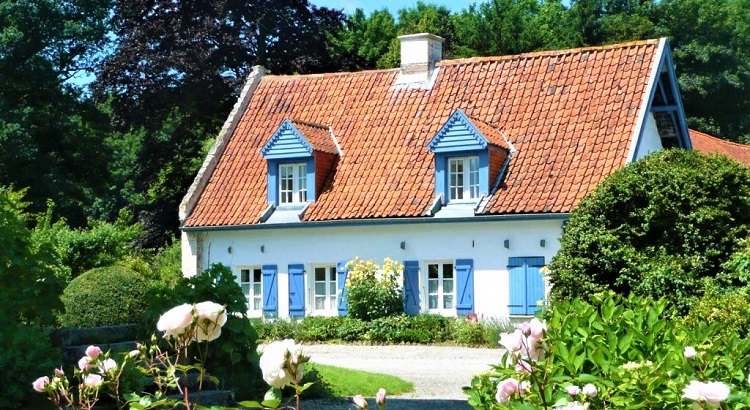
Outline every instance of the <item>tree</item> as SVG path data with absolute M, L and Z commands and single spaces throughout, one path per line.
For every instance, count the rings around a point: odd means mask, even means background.
M 684 311 L 704 289 L 704 280 L 713 278 L 720 270 L 722 264 L 732 255 L 738 240 L 750 233 L 750 169 L 723 156 L 706 156 L 695 151 L 665 150 L 627 166 L 608 177 L 589 195 L 583 199 L 573 212 L 561 238 L 561 248 L 550 264 L 553 299 L 565 299 L 580 296 L 587 297 L 597 292 L 612 290 L 623 295 L 631 292 L 658 297 L 667 296 Z
M 109 142 L 113 149 L 135 154 L 135 167 L 113 170 L 116 177 L 128 177 L 121 189 L 128 194 L 127 201 L 148 233 L 142 245 L 156 248 L 177 233 L 177 206 L 187 190 L 203 158 L 205 142 L 215 136 L 231 109 L 252 66 L 259 64 L 277 74 L 305 73 L 335 70 L 334 61 L 326 50 L 343 22 L 342 12 L 313 6 L 306 0 L 273 0 L 251 1 L 223 0 L 193 1 L 153 0 L 119 0 L 114 7 L 113 29 L 116 36 L 112 51 L 98 68 L 97 78 L 92 87 L 96 100 L 108 108 L 116 132 Z M 109 203 L 102 206 L 112 212 L 120 206 Z M 109 193 L 111 201 L 117 201 L 118 195 Z M 124 161 L 119 164 L 125 166 L 132 161 Z
M 656 35 L 668 37 L 672 49 L 682 97 L 690 126 L 730 140 L 750 142 L 750 61 L 750 0 L 721 0 L 706 2 L 698 0 L 667 0 L 659 3 L 655 11 Z
M 25 188 L 31 211 L 40 212 L 45 209 L 47 199 L 52 197 L 59 205 L 59 210 L 74 224 L 85 223 L 89 205 L 107 184 L 107 150 L 102 144 L 99 132 L 107 127 L 107 122 L 95 108 L 83 100 L 81 91 L 67 82 L 91 67 L 101 49 L 106 29 L 108 0 L 23 0 L 17 1 L 1 0 L 0 5 L 0 20 L 2 27 L 0 34 L 0 144 L 0 184 Z

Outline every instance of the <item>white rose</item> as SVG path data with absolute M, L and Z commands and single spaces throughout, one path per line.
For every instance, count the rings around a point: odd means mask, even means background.
M 221 334 L 221 328 L 227 321 L 226 309 L 222 306 L 214 302 L 207 301 L 196 304 L 195 307 L 196 314 L 198 321 L 195 337 L 196 341 L 212 341 L 218 338 Z
M 289 384 L 293 381 L 293 377 L 288 366 L 295 363 L 287 363 L 287 354 L 291 361 L 299 360 L 301 353 L 301 345 L 297 345 L 291 338 L 286 340 L 273 342 L 264 348 L 260 358 L 259 364 L 265 381 L 273 387 L 280 388 Z
M 99 367 L 102 373 L 108 373 L 111 371 L 115 371 L 118 367 L 117 363 L 112 359 L 110 358 L 105 360 L 100 363 Z
M 193 312 L 194 309 L 192 305 L 188 304 L 182 304 L 171 309 L 161 316 L 157 324 L 157 329 L 164 332 L 164 338 L 174 337 L 184 333 L 187 328 L 191 325 L 194 319 Z

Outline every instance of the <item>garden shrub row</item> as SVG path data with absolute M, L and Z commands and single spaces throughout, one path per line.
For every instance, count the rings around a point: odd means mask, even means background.
M 320 342 L 329 341 L 360 342 L 380 344 L 390 343 L 394 344 L 405 343 L 423 344 L 442 343 L 455 343 L 472 346 L 497 346 L 497 334 L 511 327 L 509 323 L 497 321 L 480 321 L 474 317 L 466 318 L 462 317 L 454 318 L 431 314 L 423 314 L 415 316 L 399 315 L 385 317 L 367 321 L 347 316 L 327 317 L 312 316 L 297 320 L 271 319 L 252 319 L 261 340 L 269 341 L 290 338 L 302 342 Z

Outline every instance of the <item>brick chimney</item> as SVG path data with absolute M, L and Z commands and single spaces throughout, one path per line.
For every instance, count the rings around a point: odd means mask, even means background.
M 427 83 L 431 81 L 433 72 L 435 71 L 435 64 L 442 59 L 442 44 L 445 40 L 438 36 L 428 33 L 415 34 L 399 36 L 401 56 L 401 73 L 399 77 L 398 83 L 416 83 L 423 82 Z

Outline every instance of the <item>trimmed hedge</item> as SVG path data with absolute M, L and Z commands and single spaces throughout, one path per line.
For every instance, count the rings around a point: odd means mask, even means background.
M 148 282 L 134 271 L 120 266 L 112 266 L 103 268 L 92 269 L 75 278 L 65 289 L 62 296 L 65 312 L 61 317 L 62 327 L 89 327 L 138 323 L 142 318 L 146 310 L 148 302 L 147 294 L 148 290 Z

